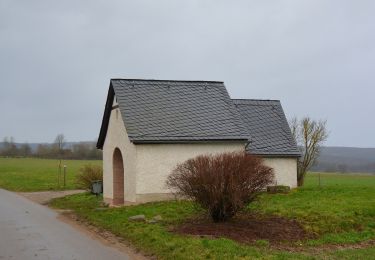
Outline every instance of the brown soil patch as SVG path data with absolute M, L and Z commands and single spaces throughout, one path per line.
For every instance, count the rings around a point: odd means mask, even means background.
M 302 240 L 313 237 L 312 235 L 307 233 L 297 221 L 275 216 L 268 217 L 251 214 L 244 214 L 233 219 L 227 222 L 215 223 L 207 218 L 203 218 L 193 219 L 186 222 L 179 226 L 175 227 L 173 231 L 177 233 L 194 235 L 204 237 L 211 237 L 215 238 L 224 237 L 243 243 L 252 243 L 258 240 L 267 240 L 272 244 L 277 244 Z

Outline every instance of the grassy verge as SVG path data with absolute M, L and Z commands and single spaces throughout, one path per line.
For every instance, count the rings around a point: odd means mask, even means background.
M 257 245 L 244 245 L 225 238 L 217 239 L 210 239 L 179 235 L 169 232 L 170 228 L 187 218 L 201 212 L 189 201 L 152 203 L 141 205 L 101 210 L 96 210 L 100 205 L 100 198 L 86 194 L 80 194 L 54 200 L 50 205 L 57 208 L 73 209 L 76 214 L 92 224 L 111 231 L 115 234 L 128 240 L 136 247 L 147 254 L 151 254 L 163 259 L 201 259 L 206 258 L 213 259 L 319 259 L 369 259 L 374 258 L 375 248 L 371 247 L 360 249 L 331 250 L 327 249 L 327 245 L 338 244 L 351 244 L 375 238 L 375 177 L 367 176 L 357 176 L 323 175 L 322 180 L 322 187 L 317 186 L 317 175 L 310 174 L 305 187 L 285 195 L 274 195 L 264 194 L 259 201 L 250 206 L 249 210 L 257 211 L 263 214 L 274 214 L 290 218 L 296 219 L 302 223 L 306 229 L 317 234 L 319 238 L 306 241 L 299 247 L 298 252 L 288 252 L 271 248 L 265 243 L 257 243 Z M 156 215 L 160 215 L 164 218 L 160 223 L 154 224 L 141 223 L 128 221 L 128 217 L 139 214 L 145 214 L 148 219 Z M 319 245 L 324 251 L 310 249 Z
M 60 188 L 58 185 L 57 175 L 58 169 L 58 160 L 27 158 L 0 158 L 0 187 L 6 189 L 13 191 L 34 191 L 57 190 L 63 189 L 62 182 Z M 75 189 L 74 178 L 79 168 L 86 164 L 95 164 L 100 165 L 101 161 L 68 160 L 67 160 L 62 162 L 67 166 L 66 189 Z

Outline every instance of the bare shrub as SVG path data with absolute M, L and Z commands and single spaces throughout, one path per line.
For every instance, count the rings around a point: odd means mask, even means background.
M 173 190 L 178 195 L 192 199 L 208 211 L 210 215 L 215 222 L 225 221 L 229 219 L 255 199 L 259 192 L 265 189 L 267 185 L 272 183 L 274 174 L 272 169 L 264 165 L 261 158 L 241 152 L 234 152 L 215 155 L 204 155 L 188 160 L 181 164 L 177 165 L 167 179 L 167 186 Z
M 77 187 L 83 189 L 87 189 L 87 190 L 91 189 L 92 182 L 98 180 L 102 181 L 103 179 L 103 170 L 101 166 L 93 165 L 87 164 L 89 165 L 85 165 L 79 169 L 79 173 L 76 176 L 76 183 Z

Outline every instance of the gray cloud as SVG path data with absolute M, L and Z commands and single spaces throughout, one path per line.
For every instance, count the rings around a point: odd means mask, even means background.
M 288 116 L 310 115 L 315 118 L 327 119 L 331 134 L 328 145 L 375 146 L 375 140 L 372 135 L 375 124 L 371 114 L 375 112 L 374 93 L 375 34 L 373 28 L 375 21 L 375 1 L 316 1 L 143 1 L 27 1 L 1 0 L 0 8 L 0 137 L 12 135 L 19 141 L 52 141 L 57 133 L 63 132 L 70 141 L 96 139 L 100 125 L 110 77 L 211 80 L 224 80 L 232 97 L 280 99 Z

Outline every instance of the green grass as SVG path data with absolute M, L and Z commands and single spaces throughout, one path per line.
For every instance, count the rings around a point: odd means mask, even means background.
M 366 240 L 375 239 L 375 176 L 352 176 L 329 174 L 322 175 L 322 186 L 318 187 L 318 174 L 310 174 L 307 179 L 305 187 L 291 192 L 290 194 L 262 195 L 258 201 L 250 206 L 249 209 L 264 214 L 271 214 L 299 220 L 307 230 L 314 233 L 319 237 L 303 242 L 303 252 L 288 252 L 280 250 L 271 249 L 266 241 L 261 241 L 252 246 L 240 244 L 228 239 L 211 239 L 177 235 L 169 232 L 170 228 L 187 218 L 199 213 L 199 209 L 190 202 L 182 201 L 152 203 L 141 205 L 101 210 L 95 210 L 100 204 L 100 198 L 87 194 L 80 194 L 54 200 L 51 205 L 58 208 L 73 209 L 77 215 L 95 225 L 108 230 L 129 241 L 136 247 L 146 253 L 154 255 L 162 259 L 289 259 L 374 259 L 375 247 L 359 249 L 331 250 L 323 253 L 318 250 L 312 252 L 309 248 L 323 246 L 330 244 L 351 244 Z M 145 214 L 147 218 L 160 214 L 163 218 L 163 222 L 156 224 L 138 223 L 128 221 L 128 217 L 138 214 Z
M 58 164 L 58 160 L 27 158 L 0 158 L 0 188 L 8 189 L 12 191 L 34 191 L 57 190 L 63 189 L 62 182 L 59 188 L 57 180 Z M 67 166 L 66 189 L 75 189 L 74 177 L 80 167 L 81 167 L 85 164 L 95 164 L 100 165 L 101 161 L 68 160 L 67 160 L 62 162 Z
M 299 220 L 304 226 L 306 230 L 319 235 L 319 238 L 308 242 L 309 244 L 314 245 L 328 243 L 354 243 L 375 237 L 375 176 L 326 174 L 321 174 L 321 187 L 318 186 L 318 174 L 310 174 L 307 180 L 304 188 L 292 191 L 289 195 L 263 195 L 260 200 L 250 206 L 250 210 L 255 210 L 261 213 L 283 216 Z
M 163 259 L 197 259 L 209 258 L 228 259 L 248 257 L 254 259 L 261 259 L 266 255 L 283 259 L 287 259 L 292 256 L 300 257 L 299 255 L 282 252 L 265 252 L 269 250 L 241 245 L 233 241 L 226 239 L 218 239 L 212 240 L 176 235 L 168 231 L 170 227 L 191 216 L 201 211 L 191 203 L 186 201 L 181 201 L 150 203 L 136 206 L 131 206 L 120 208 L 112 208 L 104 210 L 95 210 L 100 204 L 100 198 L 87 194 L 80 194 L 55 200 L 50 205 L 53 207 L 64 209 L 73 209 L 78 215 L 92 224 L 108 230 L 119 236 L 131 241 L 136 248 L 141 249 L 144 253 L 155 255 Z M 143 214 L 148 218 L 158 215 L 163 216 L 163 221 L 158 224 L 151 224 L 128 221 L 128 216 Z
M 328 253 L 326 257 L 327 258 L 345 260 L 360 259 L 364 259 L 368 260 L 375 259 L 375 247 L 369 247 L 371 248 L 359 249 L 352 249 L 340 250 Z

